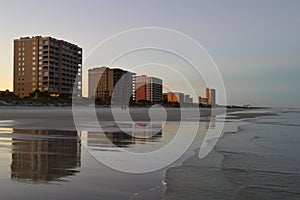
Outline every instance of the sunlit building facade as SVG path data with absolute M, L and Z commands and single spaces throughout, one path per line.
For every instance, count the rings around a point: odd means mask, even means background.
M 14 79 L 13 84 L 14 90 L 14 94 L 20 97 L 30 96 L 28 95 L 36 90 L 43 92 L 47 91 L 52 95 L 69 94 L 73 94 L 76 96 L 82 96 L 82 48 L 68 42 L 50 37 L 35 36 L 33 37 L 24 37 L 14 40 Z
M 146 100 L 150 102 L 158 102 L 162 101 L 162 93 L 163 83 L 162 79 L 161 79 L 154 77 L 148 77 L 144 75 L 140 76 L 136 76 L 135 79 L 135 98 L 136 102 L 138 102 L 142 100 Z

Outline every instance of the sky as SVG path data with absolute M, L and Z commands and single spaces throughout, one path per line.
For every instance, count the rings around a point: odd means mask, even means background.
M 300 11 L 300 0 L 284 0 L 221 1 L 209 0 L 205 1 L 197 0 L 180 1 L 174 0 L 130 0 L 126 1 L 122 0 L 54 0 L 50 1 L 30 0 L 25 1 L 9 0 L 0 0 L 0 31 L 0 90 L 12 90 L 13 72 L 13 40 L 22 36 L 32 36 L 36 35 L 49 36 L 69 41 L 76 44 L 84 49 L 83 59 L 88 61 L 83 65 L 84 79 L 84 95 L 87 90 L 87 69 L 107 64 L 99 58 L 98 63 L 92 62 L 88 65 L 90 56 L 97 45 L 111 36 L 125 30 L 142 27 L 161 27 L 175 30 L 188 35 L 202 45 L 207 51 L 218 67 L 224 82 L 228 104 L 251 104 L 261 106 L 277 106 L 300 107 Z M 128 58 L 115 63 L 119 67 L 125 68 L 135 62 Z M 169 60 L 169 64 L 176 64 L 172 58 L 150 53 L 148 57 L 159 58 Z M 173 75 L 173 85 L 178 86 L 178 90 L 185 92 L 180 81 Z M 196 95 L 204 95 L 204 87 L 199 78 L 199 89 Z M 197 56 L 196 52 L 190 51 L 191 58 Z M 172 74 L 170 79 L 165 82 L 172 86 Z M 113 48 L 118 49 L 118 43 L 114 41 Z M 142 59 L 138 54 L 131 59 Z M 179 42 L 174 38 L 174 43 Z M 182 66 L 186 71 L 190 70 Z

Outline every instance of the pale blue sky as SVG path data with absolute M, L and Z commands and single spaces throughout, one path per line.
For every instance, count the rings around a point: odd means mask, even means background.
M 192 1 L 156 0 L 148 1 L 144 0 L 128 1 L 121 0 L 117 1 L 111 0 L 104 1 L 96 0 L 57 0 L 47 1 L 29 0 L 25 1 L 9 0 L 1 0 L 0 5 L 0 22 L 1 26 L 0 39 L 0 90 L 12 89 L 12 45 L 13 39 L 23 36 L 39 35 L 56 37 L 75 43 L 84 48 L 84 55 L 88 54 L 97 44 L 113 34 L 132 28 L 148 26 L 156 26 L 174 29 L 187 34 L 194 38 L 206 48 L 218 66 L 223 77 L 227 91 L 228 103 L 233 104 L 242 104 L 249 103 L 257 105 L 286 106 L 295 106 L 300 107 L 300 15 L 300 1 L 296 0 L 278 1 L 273 0 L 251 1 L 202 1 L 198 0 Z M 91 67 L 85 65 L 86 69 Z M 99 65 L 104 64 L 99 61 Z

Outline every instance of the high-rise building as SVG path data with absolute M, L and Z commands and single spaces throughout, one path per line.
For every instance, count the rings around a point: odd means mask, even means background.
M 208 88 L 206 88 L 206 90 L 205 97 L 206 95 L 208 105 L 212 105 L 209 103 L 211 102 L 210 89 Z
M 211 100 L 210 104 L 212 104 L 210 105 L 214 107 L 216 104 L 216 90 L 214 89 L 210 89 Z
M 29 94 L 36 90 L 47 91 L 52 95 L 67 94 L 72 94 L 78 96 L 82 96 L 82 48 L 68 42 L 50 37 L 33 36 L 35 37 L 25 37 L 14 40 L 14 80 L 13 85 L 15 94 L 21 97 L 29 96 Z
M 215 106 L 216 104 L 216 90 L 214 89 L 206 88 L 206 94 L 207 102 L 209 106 Z
M 112 99 L 116 103 L 121 103 L 119 102 L 125 103 L 129 101 L 129 100 L 133 98 L 134 90 L 134 76 L 135 74 L 118 68 L 98 67 L 100 68 L 95 68 L 88 70 L 88 94 L 89 98 L 93 98 L 98 99 L 104 103 L 111 103 Z
M 135 98 L 136 102 L 140 101 L 141 100 L 146 100 L 152 102 L 157 102 L 162 101 L 162 86 L 163 82 L 161 79 L 154 77 L 148 77 L 144 75 L 140 75 L 142 76 L 136 76 L 135 79 Z

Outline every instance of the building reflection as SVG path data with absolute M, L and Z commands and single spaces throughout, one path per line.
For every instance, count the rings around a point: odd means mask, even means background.
M 216 117 L 214 116 L 208 116 L 206 123 L 206 129 L 215 129 L 216 127 Z
M 116 147 L 124 148 L 128 148 L 133 146 L 137 144 L 144 144 L 153 142 L 157 142 L 161 141 L 162 135 L 162 125 L 160 124 L 153 125 L 149 124 L 134 124 L 126 130 L 130 130 L 130 132 L 125 132 L 120 129 L 114 131 L 94 132 L 89 131 L 87 134 L 87 144 L 89 148 L 95 148 L 103 150 L 106 148 L 110 149 Z
M 79 172 L 77 168 L 81 165 L 80 161 L 81 157 L 81 143 L 76 131 L 67 131 L 45 130 L 27 130 L 13 129 L 12 148 L 11 179 L 16 180 L 22 180 L 38 182 L 51 181 L 59 180 L 61 177 L 72 176 Z

